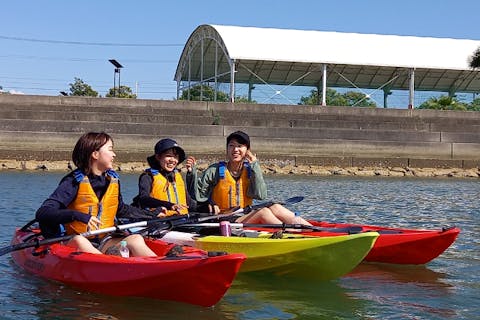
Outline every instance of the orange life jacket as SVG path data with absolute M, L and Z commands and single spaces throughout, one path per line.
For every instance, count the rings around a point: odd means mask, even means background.
M 168 179 L 157 170 L 151 168 L 146 170 L 150 174 L 152 175 L 153 181 L 150 196 L 156 199 L 170 202 L 176 204 L 187 206 L 187 198 L 185 188 L 185 184 L 181 173 L 175 170 L 174 178 L 173 182 L 168 181 Z M 167 216 L 178 214 L 179 212 L 174 210 L 167 210 Z M 180 214 L 188 214 L 188 209 L 184 207 L 180 212 Z
M 119 190 L 118 175 L 112 170 L 107 171 L 106 175 L 110 182 L 108 187 L 101 200 L 98 199 L 91 185 L 87 176 L 77 169 L 74 173 L 77 181 L 79 184 L 77 195 L 75 199 L 67 208 L 97 217 L 102 223 L 100 228 L 105 228 L 114 226 L 114 222 L 119 203 Z M 65 225 L 67 234 L 79 234 L 87 231 L 87 224 L 79 221 L 74 221 Z
M 226 210 L 238 206 L 243 208 L 253 203 L 253 199 L 247 195 L 248 188 L 250 181 L 250 168 L 248 164 L 244 162 L 244 169 L 237 181 L 226 168 L 225 162 L 219 162 L 218 173 L 219 179 L 213 190 L 211 197 L 215 204 L 219 205 L 220 210 Z

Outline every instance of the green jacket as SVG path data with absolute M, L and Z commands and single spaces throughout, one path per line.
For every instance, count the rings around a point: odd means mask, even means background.
M 191 196 L 199 202 L 203 202 L 210 201 L 213 190 L 220 178 L 218 173 L 219 163 L 214 163 L 207 168 L 199 178 L 199 175 L 196 166 L 194 166 L 192 172 L 188 172 L 186 176 L 187 187 Z M 250 183 L 248 187 L 247 193 L 252 199 L 262 200 L 267 197 L 267 188 L 264 180 L 262 170 L 257 160 L 250 164 Z

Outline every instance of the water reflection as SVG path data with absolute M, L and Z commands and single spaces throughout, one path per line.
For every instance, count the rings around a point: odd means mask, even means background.
M 434 271 L 425 266 L 378 264 L 362 263 L 348 275 L 341 279 L 341 286 L 347 289 L 350 295 L 359 299 L 367 299 L 371 301 L 369 313 L 389 314 L 385 318 L 394 317 L 392 318 L 405 317 L 412 318 L 416 315 L 422 318 L 451 317 L 457 317 L 458 315 L 454 307 L 450 308 L 444 304 L 437 302 L 448 300 L 454 293 L 454 287 L 447 282 L 448 274 Z
M 432 270 L 424 265 L 399 265 L 375 263 L 362 263 L 346 276 L 344 278 L 345 280 L 350 279 L 374 279 L 380 282 L 386 283 L 390 282 L 411 283 L 416 283 L 420 285 L 431 285 L 441 287 L 450 288 L 452 286 L 445 282 L 448 274 Z
M 7 294 L 2 293 L 2 301 L 18 307 L 18 309 L 11 309 L 4 316 L 13 319 L 66 319 L 70 320 L 91 319 L 143 319 L 162 318 L 171 319 L 174 314 L 176 319 L 187 319 L 187 318 L 204 320 L 229 319 L 219 312 L 217 307 L 207 308 L 199 307 L 180 303 L 143 298 L 129 297 L 115 297 L 81 291 L 65 285 L 36 277 L 24 272 L 14 265 L 13 268 L 19 273 L 12 273 L 11 285 Z M 19 288 L 13 288 L 18 284 Z
M 347 318 L 354 312 L 361 310 L 365 305 L 362 300 L 350 298 L 347 290 L 338 285 L 338 281 L 321 281 L 309 280 L 307 276 L 303 278 L 293 277 L 283 277 L 267 272 L 253 272 L 239 275 L 229 293 L 234 295 L 236 304 L 222 304 L 221 308 L 235 308 L 231 311 L 238 312 L 238 319 L 288 319 L 299 318 L 303 319 L 340 318 Z M 252 313 L 257 314 L 256 318 L 248 317 Z M 263 313 L 266 317 L 257 317 Z M 231 301 L 230 296 L 226 300 Z M 245 311 L 245 306 L 249 307 Z

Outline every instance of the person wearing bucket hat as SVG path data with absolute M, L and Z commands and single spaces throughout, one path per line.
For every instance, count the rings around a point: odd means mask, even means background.
M 251 151 L 250 138 L 248 134 L 242 131 L 235 131 L 227 136 L 226 155 L 227 160 L 212 164 L 199 177 L 194 162 L 187 160 L 187 165 L 193 166 L 193 170 L 187 173 L 187 185 L 194 190 L 190 190 L 198 203 L 208 201 L 210 205 L 210 212 L 216 214 L 239 206 L 243 208 L 253 204 L 253 199 L 264 200 L 267 196 L 267 189 L 259 162 L 255 154 Z M 271 206 L 252 211 L 249 213 L 235 219 L 235 222 L 272 224 L 291 223 L 310 225 L 311 224 L 280 204 L 272 204 Z
M 153 211 L 157 214 L 157 217 L 168 216 L 176 214 L 188 214 L 189 209 L 196 211 L 197 208 L 196 201 L 192 199 L 188 193 L 182 175 L 176 167 L 186 159 L 186 154 L 182 147 L 174 140 L 170 138 L 165 138 L 158 141 L 155 145 L 153 155 L 147 157 L 147 161 L 150 167 L 143 172 L 139 179 L 139 193 L 133 200 L 133 204 L 141 208 Z

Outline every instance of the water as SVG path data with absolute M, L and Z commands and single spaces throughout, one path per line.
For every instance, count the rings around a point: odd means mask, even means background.
M 269 199 L 281 200 L 301 194 L 306 199 L 290 208 L 309 218 L 419 228 L 437 228 L 447 225 L 457 225 L 463 230 L 456 242 L 441 256 L 425 266 L 400 266 L 376 264 L 362 264 L 346 277 L 329 282 L 317 282 L 304 278 L 284 278 L 265 273 L 238 276 L 224 298 L 215 307 L 207 308 L 140 298 L 119 298 L 93 294 L 32 276 L 14 265 L 9 255 L 0 257 L 0 319 L 239 319 L 243 320 L 278 319 L 480 319 L 480 290 L 479 205 L 480 184 L 478 180 L 332 177 L 268 176 Z M 0 246 L 7 246 L 16 226 L 21 226 L 33 218 L 34 211 L 56 186 L 62 175 L 57 173 L 25 173 L 0 171 Z M 130 202 L 136 191 L 137 175 L 122 174 L 122 188 L 125 200 Z

